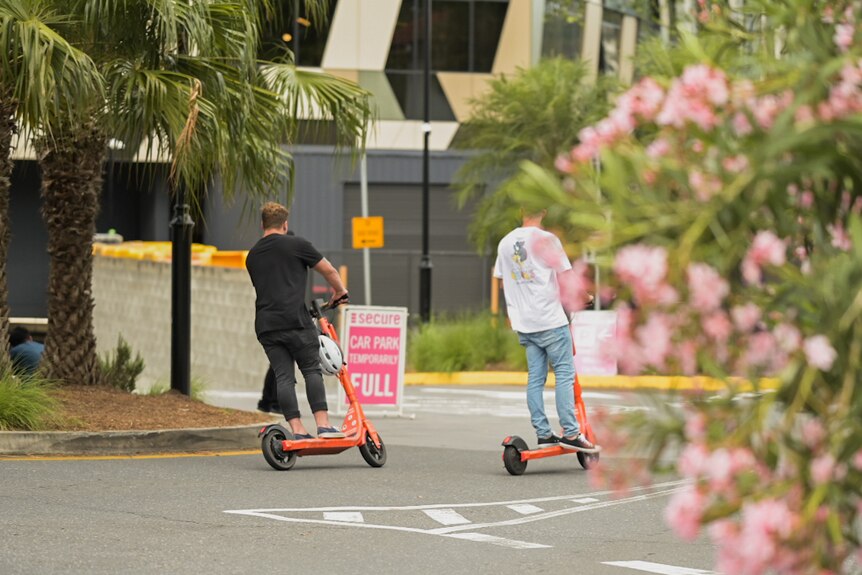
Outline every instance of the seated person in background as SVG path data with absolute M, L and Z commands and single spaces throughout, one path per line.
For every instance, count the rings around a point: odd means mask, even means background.
M 26 328 L 18 326 L 12 329 L 10 333 L 10 354 L 13 367 L 15 370 L 29 375 L 35 373 L 39 366 L 44 348 L 43 344 L 33 340 L 32 336 Z

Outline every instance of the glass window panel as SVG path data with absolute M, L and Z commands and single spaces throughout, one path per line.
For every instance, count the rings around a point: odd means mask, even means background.
M 387 71 L 386 76 L 399 103 L 406 119 L 417 120 L 422 120 L 424 115 L 424 74 L 420 71 Z M 436 76 L 432 73 L 429 89 L 430 121 L 455 121 L 455 117 Z
M 478 72 L 491 72 L 508 7 L 508 2 L 499 2 L 479 1 L 474 4 L 473 37 L 473 58 L 471 71 Z
M 261 48 L 259 52 L 260 57 L 267 60 L 285 57 L 291 50 L 296 57 L 297 64 L 303 66 L 316 67 L 320 66 L 331 24 L 330 20 L 334 12 L 337 0 L 328 0 L 327 20 L 323 22 L 312 22 L 301 4 L 283 1 L 278 4 L 279 13 L 277 18 L 265 26 L 261 36 Z
M 620 46 L 622 23 L 622 16 L 620 13 L 608 10 L 604 10 L 602 27 L 599 68 L 602 73 L 615 76 L 619 74 L 620 62 Z
M 574 3 L 564 0 L 547 0 L 543 27 L 542 48 L 542 56 L 546 58 L 561 57 L 572 59 L 580 59 L 583 39 L 582 26 L 584 15 L 584 7 L 582 3 Z
M 448 71 L 469 71 L 470 56 L 469 52 L 470 42 L 470 3 L 461 1 L 434 0 L 432 4 L 432 69 Z
M 422 3 L 418 0 L 403 0 L 400 12 L 397 20 L 387 61 L 386 69 L 399 70 L 415 70 L 423 68 L 420 56 L 420 43 L 424 29 L 424 21 L 422 17 Z

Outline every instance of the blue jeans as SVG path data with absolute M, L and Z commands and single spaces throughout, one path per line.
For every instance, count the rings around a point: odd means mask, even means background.
M 543 391 L 547 378 L 549 361 L 556 377 L 555 398 L 557 414 L 565 436 L 573 437 L 578 435 L 579 427 L 575 414 L 573 385 L 575 374 L 571 333 L 567 325 L 552 329 L 533 333 L 518 333 L 520 344 L 525 347 L 528 366 L 527 402 L 531 417 L 531 422 L 539 438 L 550 436 L 552 432 L 544 407 Z

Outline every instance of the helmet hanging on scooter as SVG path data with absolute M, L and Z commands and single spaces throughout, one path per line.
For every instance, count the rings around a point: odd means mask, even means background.
M 324 335 L 319 335 L 319 354 L 321 367 L 323 372 L 330 375 L 338 375 L 344 364 L 343 355 L 337 343 L 329 337 Z

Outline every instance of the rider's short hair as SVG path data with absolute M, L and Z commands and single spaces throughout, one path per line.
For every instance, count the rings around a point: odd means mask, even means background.
M 264 230 L 279 228 L 288 220 L 289 214 L 288 208 L 276 202 L 267 202 L 263 207 L 261 211 L 261 218 L 262 226 Z

